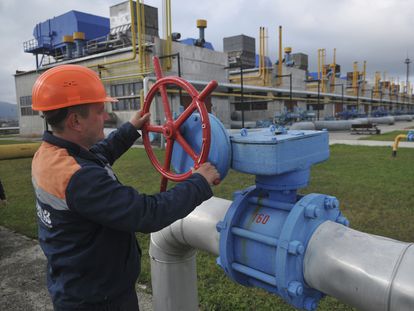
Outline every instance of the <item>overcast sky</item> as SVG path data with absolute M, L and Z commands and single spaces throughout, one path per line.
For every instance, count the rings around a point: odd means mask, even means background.
M 406 65 L 403 63 L 407 55 L 414 60 L 414 36 L 412 35 L 414 27 L 414 0 L 300 0 L 293 1 L 267 0 L 206 0 L 202 1 L 186 0 L 172 0 L 172 22 L 173 32 L 180 32 L 183 38 L 199 36 L 195 21 L 200 18 L 207 19 L 206 40 L 211 42 L 216 50 L 222 50 L 222 38 L 240 34 L 256 37 L 256 52 L 259 48 L 259 26 L 268 27 L 268 55 L 274 62 L 277 58 L 278 26 L 283 25 L 283 45 L 292 47 L 294 52 L 301 52 L 309 55 L 310 70 L 315 72 L 317 65 L 317 50 L 325 47 L 327 54 L 327 62 L 332 62 L 333 48 L 337 49 L 337 63 L 341 65 L 343 74 L 352 70 L 353 61 L 358 61 L 361 72 L 363 61 L 367 60 L 367 78 L 372 80 L 376 71 L 387 72 L 387 79 L 391 77 L 405 81 Z M 122 2 L 121 0 L 75 0 L 65 1 L 43 0 L 0 0 L 0 37 L 2 41 L 0 65 L 0 101 L 16 102 L 13 72 L 17 70 L 35 69 L 35 56 L 23 52 L 23 42 L 31 39 L 34 26 L 38 23 L 71 10 L 76 10 L 98 15 L 109 17 L 109 6 Z M 160 23 L 159 28 L 162 36 L 162 0 L 144 0 L 146 4 L 158 7 Z M 410 74 L 411 84 L 414 76 Z

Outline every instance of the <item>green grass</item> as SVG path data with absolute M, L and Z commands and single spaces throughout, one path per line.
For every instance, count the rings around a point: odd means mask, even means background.
M 397 158 L 391 158 L 391 149 L 384 147 L 374 147 L 335 145 L 331 148 L 330 160 L 312 167 L 310 186 L 300 192 L 305 194 L 313 192 L 323 193 L 337 196 L 341 203 L 341 210 L 351 222 L 351 228 L 404 241 L 414 241 L 414 197 L 411 192 L 411 187 L 414 183 L 414 167 L 411 162 L 414 157 L 414 149 L 401 148 Z M 294 310 L 278 298 L 259 289 L 246 288 L 235 284 L 227 278 L 215 262 L 215 256 L 200 251 L 197 257 L 199 298 L 202 310 Z M 35 218 L 34 198 L 30 178 L 30 169 L 31 159 L 0 160 L 1 179 L 7 192 L 9 202 L 7 207 L 0 207 L 0 224 L 34 238 L 37 234 Z M 131 149 L 113 166 L 121 182 L 134 187 L 147 194 L 156 193 L 159 188 L 159 176 L 150 164 L 143 149 Z M 231 171 L 226 179 L 213 190 L 216 196 L 231 199 L 233 191 L 247 187 L 254 183 L 254 176 L 247 175 Z M 139 282 L 150 286 L 150 269 L 148 251 L 149 235 L 137 234 L 144 255 L 142 261 L 142 272 Z M 335 299 L 328 297 L 321 302 L 319 310 L 327 311 L 336 310 L 354 310 Z
M 4 139 L 0 139 L 0 145 L 4 145 L 19 144 L 29 143 L 33 143 L 35 141 L 23 140 L 18 140 Z
M 359 140 L 365 140 L 384 141 L 394 141 L 397 135 L 404 134 L 405 136 L 408 132 L 408 130 L 396 130 L 398 131 L 394 131 L 382 134 L 369 136 L 359 138 Z

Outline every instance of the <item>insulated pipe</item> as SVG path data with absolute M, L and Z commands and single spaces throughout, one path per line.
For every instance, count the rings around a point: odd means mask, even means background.
M 33 157 L 33 156 L 39 147 L 41 143 L 24 143 L 22 144 L 0 145 L 0 160 L 10 159 L 23 158 Z
M 216 228 L 217 223 L 224 219 L 226 213 L 232 202 L 221 198 L 214 197 L 204 202 L 185 218 L 177 221 L 171 225 L 158 232 L 151 234 L 150 248 L 149 252 L 151 259 L 151 279 L 153 291 L 153 305 L 154 311 L 173 311 L 177 310 L 186 311 L 198 310 L 197 278 L 196 267 L 196 253 L 195 249 L 201 249 L 213 254 L 218 255 L 219 251 L 219 234 Z
M 333 222 L 328 221 L 319 226 L 311 238 L 307 247 L 304 260 L 304 277 L 308 285 L 362 311 L 412 311 L 414 307 L 414 247 L 412 243 L 406 243 L 379 236 L 369 234 L 357 231 Z

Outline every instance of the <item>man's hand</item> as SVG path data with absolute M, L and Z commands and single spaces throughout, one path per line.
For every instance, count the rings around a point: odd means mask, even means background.
M 142 128 L 143 125 L 149 121 L 150 117 L 150 113 L 145 113 L 147 114 L 142 115 L 142 110 L 139 110 L 132 116 L 129 122 L 134 126 L 137 130 Z
M 207 181 L 210 185 L 216 184 L 219 179 L 220 179 L 220 175 L 215 167 L 211 163 L 207 162 L 202 164 L 201 164 L 199 168 L 198 169 L 194 171 L 194 173 L 198 173 L 202 175 Z

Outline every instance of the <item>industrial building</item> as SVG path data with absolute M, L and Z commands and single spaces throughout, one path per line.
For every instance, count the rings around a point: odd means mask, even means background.
M 254 127 L 274 122 L 290 120 L 325 120 L 372 115 L 405 114 L 412 112 L 412 100 L 411 89 L 381 78 L 378 72 L 371 84 L 366 77 L 366 62 L 361 71 L 356 62 L 353 71 L 343 75 L 334 57 L 331 63 L 327 62 L 325 49 L 318 50 L 318 71 L 313 73 L 308 72 L 308 56 L 302 52 L 294 53 L 291 47 L 282 47 L 282 28 L 279 29 L 279 57 L 274 64 L 266 54 L 268 31 L 265 27 L 260 27 L 258 49 L 254 38 L 241 34 L 223 38 L 223 51 L 215 51 L 205 34 L 207 21 L 198 19 L 199 37 L 182 39 L 179 34 L 171 31 L 171 13 L 168 5 L 162 18 L 166 30 L 165 39 L 159 37 L 158 9 L 147 5 L 138 5 L 133 1 L 125 1 L 110 7 L 110 17 L 106 18 L 76 11 L 72 11 L 37 24 L 33 31 L 34 38 L 24 43 L 24 51 L 35 56 L 35 67 L 32 71 L 16 72 L 15 76 L 17 101 L 19 109 L 20 133 L 24 136 L 40 136 L 46 126 L 43 121 L 31 108 L 31 88 L 38 75 L 49 68 L 61 64 L 78 64 L 90 67 L 98 73 L 110 95 L 119 99 L 118 103 L 108 105 L 107 109 L 111 116 L 108 127 L 114 127 L 129 119 L 130 115 L 139 108 L 147 91 L 155 80 L 151 56 L 161 57 L 165 75 L 181 76 L 201 90 L 210 80 L 218 80 L 219 86 L 206 101 L 207 108 L 228 128 Z M 180 104 L 185 107 L 191 100 L 184 92 L 172 88 L 168 90 L 173 113 L 178 113 Z M 164 118 L 162 110 L 157 104 L 152 106 L 152 122 L 160 124 Z
M 298 191 L 308 186 L 313 165 L 326 161 L 330 155 L 329 132 L 314 130 L 331 122 L 332 129 L 339 128 L 349 118 L 386 116 L 394 120 L 401 116 L 412 122 L 412 93 L 408 79 L 403 87 L 376 74 L 373 82 L 368 82 L 365 61 L 361 70 L 356 62 L 353 71 L 343 74 L 334 54 L 332 62 L 326 62 L 326 49 L 318 49 L 318 72 L 308 72 L 308 55 L 282 46 L 282 28 L 279 26 L 279 54 L 274 64 L 266 54 L 268 31 L 264 26 L 259 29 L 258 53 L 255 39 L 240 33 L 223 39 L 223 51 L 215 51 L 206 34 L 207 20 L 197 20 L 198 38 L 181 39 L 181 34 L 172 32 L 170 0 L 165 1 L 165 39 L 159 36 L 158 9 L 129 0 L 110 7 L 110 18 L 72 11 L 37 24 L 33 32 L 35 38 L 24 43 L 25 51 L 35 56 L 37 66 L 31 71 L 15 73 L 17 101 L 20 113 L 20 133 L 24 136 L 39 136 L 47 126 L 31 107 L 32 86 L 39 75 L 49 68 L 62 64 L 79 64 L 93 69 L 104 84 L 108 93 L 120 101 L 105 104 L 110 116 L 106 127 L 116 127 L 127 120 L 144 105 L 148 109 L 148 98 L 155 100 L 150 107 L 151 121 L 142 127 L 144 145 L 149 159 L 162 176 L 161 192 L 166 190 L 167 179 L 180 182 L 193 173 L 193 168 L 206 161 L 213 163 L 221 176 L 210 183 L 217 185 L 224 179 L 230 169 L 248 175 L 254 175 L 254 185 L 234 191 L 232 201 L 213 196 L 198 206 L 187 216 L 152 234 L 149 241 L 153 310 L 198 310 L 200 306 L 197 285 L 196 250 L 203 250 L 215 256 L 214 261 L 233 282 L 248 287 L 257 287 L 282 298 L 284 302 L 300 310 L 315 311 L 321 299 L 328 295 L 360 310 L 412 310 L 414 303 L 414 252 L 413 243 L 402 242 L 348 228 L 350 224 L 336 196 L 319 193 L 304 194 Z M 164 161 L 160 162 L 152 153 L 150 131 L 163 134 L 167 141 Z M 198 90 L 208 90 L 199 95 L 180 79 L 162 80 L 170 83 L 165 90 L 159 82 L 162 72 L 167 76 L 179 76 L 190 82 Z M 301 131 L 292 128 L 301 123 L 305 127 L 312 123 L 313 130 Z M 192 114 L 191 108 L 179 115 L 187 106 L 199 108 L 200 115 Z M 273 125 L 295 122 L 289 130 Z M 363 188 L 352 175 L 352 188 Z M 410 131 L 404 137 L 414 141 L 414 133 Z M 237 133 L 229 133 L 228 128 L 243 128 Z M 157 62 L 151 63 L 154 56 L 161 61 L 162 71 Z M 247 130 L 248 127 L 267 127 L 260 130 Z M 112 305 L 112 297 L 100 295 Z M 44 194 L 38 191 L 38 203 Z M 170 103 L 171 113 L 165 113 Z M 207 114 L 202 103 L 212 115 Z M 250 308 L 248 300 L 244 309 Z

